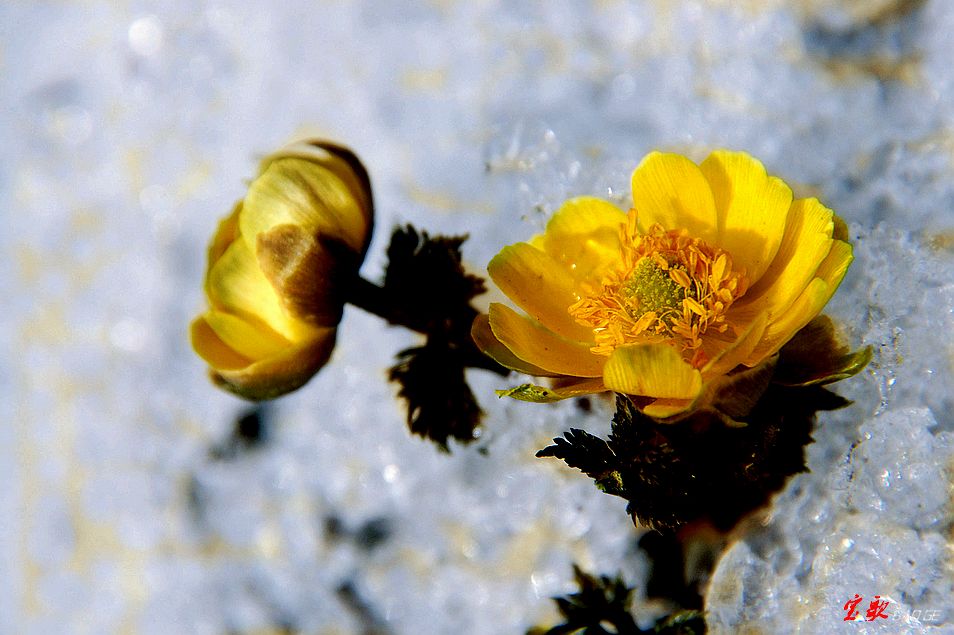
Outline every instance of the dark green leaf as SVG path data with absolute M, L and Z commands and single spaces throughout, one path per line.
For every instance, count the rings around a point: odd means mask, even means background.
M 394 230 L 387 252 L 388 262 L 383 288 L 390 306 L 402 311 L 400 323 L 429 334 L 443 333 L 450 342 L 461 342 L 470 338 L 470 329 L 477 312 L 470 304 L 471 299 L 485 291 L 484 281 L 479 277 L 464 273 L 461 260 L 461 246 L 467 236 L 430 236 L 425 232 L 418 233 L 416 229 L 409 225 Z
M 804 449 L 810 441 L 817 411 L 839 408 L 848 402 L 820 386 L 788 387 L 771 384 L 749 410 L 743 427 L 723 426 L 725 415 L 712 409 L 698 410 L 674 423 L 662 423 L 641 413 L 629 397 L 618 395 L 616 411 L 608 441 L 578 430 L 572 430 L 536 456 L 560 458 L 592 477 L 600 489 L 626 499 L 635 524 L 660 531 L 673 530 L 695 520 L 706 520 L 723 529 L 731 528 L 740 518 L 761 506 L 793 475 L 805 470 Z
M 425 346 L 408 349 L 398 354 L 398 363 L 390 370 L 389 379 L 400 384 L 399 396 L 407 401 L 407 421 L 410 431 L 434 442 L 443 450 L 447 451 L 449 437 L 467 444 L 475 439 L 475 429 L 479 424 L 482 413 L 465 379 L 465 364 L 461 356 L 451 347 L 439 339 L 429 338 Z
M 869 346 L 853 352 L 837 336 L 833 322 L 828 316 L 820 315 L 803 328 L 781 349 L 778 366 L 773 381 L 782 385 L 795 386 L 824 385 L 845 379 L 859 373 L 870 361 L 874 350 Z
M 359 292 L 359 304 L 397 324 L 417 330 L 427 338 L 424 346 L 408 349 L 398 354 L 398 362 L 390 371 L 390 379 L 402 385 L 398 394 L 407 401 L 407 421 L 411 431 L 433 441 L 443 450 L 448 450 L 448 439 L 453 438 L 465 443 L 472 441 L 482 413 L 465 379 L 465 369 L 469 367 L 483 368 L 505 375 L 509 372 L 478 351 L 471 338 L 471 327 L 477 313 L 470 303 L 472 298 L 486 290 L 482 278 L 464 273 L 461 261 L 461 246 L 466 237 L 431 236 L 408 226 L 395 228 L 387 252 L 389 260 L 383 286 L 365 285 Z
M 562 623 L 549 627 L 538 626 L 527 631 L 527 635 L 640 635 L 652 633 L 664 633 L 668 635 L 693 635 L 705 633 L 705 624 L 700 613 L 696 611 L 679 610 L 658 620 L 655 626 L 647 630 L 640 629 L 630 611 L 634 589 L 626 585 L 622 577 L 594 576 L 574 565 L 574 577 L 580 591 L 553 599 L 562 617 Z
M 563 459 L 569 466 L 580 470 L 595 480 L 598 487 L 608 494 L 623 496 L 624 487 L 617 467 L 619 463 L 615 455 L 605 441 L 580 429 L 570 429 L 563 438 L 554 438 L 554 444 L 536 452 L 537 457 L 553 457 Z
M 629 610 L 633 589 L 627 586 L 621 577 L 611 578 L 604 576 L 598 578 L 587 573 L 574 564 L 574 576 L 580 591 L 566 596 L 553 598 L 564 620 L 561 624 L 546 629 L 542 628 L 533 629 L 528 632 L 549 635 L 575 634 L 582 635 L 608 635 L 613 632 L 622 635 L 633 635 L 643 633 L 637 626 Z

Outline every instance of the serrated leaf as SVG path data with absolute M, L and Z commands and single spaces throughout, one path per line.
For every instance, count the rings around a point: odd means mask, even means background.
M 580 592 L 552 598 L 563 618 L 563 623 L 549 628 L 539 627 L 532 629 L 527 633 L 550 635 L 576 634 L 583 635 L 606 635 L 610 633 L 621 635 L 637 635 L 645 632 L 638 628 L 629 610 L 633 589 L 627 586 L 622 578 L 617 576 L 614 580 L 607 576 L 596 577 L 585 572 L 574 564 L 574 577 Z
M 448 451 L 447 440 L 452 437 L 467 444 L 475 439 L 474 431 L 479 424 L 482 413 L 465 379 L 465 364 L 453 349 L 439 339 L 429 338 L 425 346 L 403 350 L 398 356 L 399 362 L 390 370 L 389 379 L 400 384 L 399 396 L 407 401 L 407 421 L 410 431 L 434 442 L 443 450 Z
M 469 338 L 470 329 L 477 312 L 470 304 L 471 299 L 486 290 L 483 279 L 465 272 L 462 265 L 461 247 L 467 236 L 430 236 L 409 225 L 395 228 L 387 251 L 388 259 L 383 288 L 391 306 L 402 307 L 402 323 L 427 334 L 443 334 L 453 341 L 462 341 Z
M 465 378 L 465 368 L 481 368 L 504 375 L 509 372 L 478 351 L 471 337 L 471 327 L 478 313 L 469 302 L 485 290 L 483 278 L 465 273 L 461 260 L 461 246 L 467 236 L 430 236 L 409 225 L 394 229 L 387 251 L 388 262 L 382 287 L 366 284 L 358 305 L 386 318 L 392 323 L 416 330 L 426 337 L 426 345 L 401 351 L 388 377 L 400 385 L 399 396 L 407 401 L 407 422 L 411 432 L 430 439 L 446 452 L 449 437 L 465 443 L 471 442 L 482 413 Z

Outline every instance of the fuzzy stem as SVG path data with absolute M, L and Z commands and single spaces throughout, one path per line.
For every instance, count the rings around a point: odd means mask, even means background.
M 427 327 L 427 320 L 411 313 L 390 301 L 383 287 L 356 275 L 346 298 L 347 302 L 367 312 L 382 318 L 392 325 L 404 327 L 429 337 L 434 335 Z M 456 338 L 449 342 L 460 354 L 468 367 L 484 369 L 505 376 L 511 372 L 483 354 L 469 336 Z M 469 324 L 466 328 L 454 330 L 469 334 Z
M 359 276 L 355 276 L 346 296 L 346 302 L 355 306 L 367 312 L 382 318 L 392 324 L 406 327 L 416 331 L 421 332 L 419 328 L 406 323 L 397 315 L 393 307 L 388 306 L 387 300 L 383 288 Z

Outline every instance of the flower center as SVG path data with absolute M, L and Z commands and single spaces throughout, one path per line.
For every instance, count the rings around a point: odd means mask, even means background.
M 645 235 L 639 234 L 636 228 L 636 213 L 633 209 L 621 229 L 621 260 L 603 277 L 601 290 L 595 295 L 584 297 L 569 307 L 569 313 L 579 323 L 593 329 L 595 344 L 590 351 L 607 356 L 618 346 L 637 343 L 669 342 L 676 346 L 693 365 L 699 367 L 707 361 L 701 348 L 703 335 L 708 331 L 723 333 L 729 328 L 724 317 L 730 305 L 746 291 L 747 281 L 743 272 L 733 270 L 731 256 L 726 252 L 688 234 L 688 230 L 665 230 L 659 225 L 653 225 Z
M 685 287 L 676 280 L 680 278 L 685 279 L 685 269 L 683 265 L 666 260 L 662 266 L 647 256 L 639 261 L 632 273 L 625 279 L 620 288 L 621 295 L 625 300 L 626 308 L 631 317 L 636 320 L 649 313 L 654 313 L 658 320 L 671 324 L 677 312 L 681 312 L 682 302 L 687 296 L 696 301 L 697 292 L 694 286 Z

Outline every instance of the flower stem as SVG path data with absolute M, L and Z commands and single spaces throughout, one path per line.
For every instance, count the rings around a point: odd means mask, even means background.
M 383 288 L 357 275 L 354 279 L 348 290 L 345 301 L 367 312 L 382 318 L 394 325 L 400 325 L 420 332 L 419 329 L 406 323 L 400 319 L 393 307 L 390 307 Z
M 382 318 L 392 325 L 404 327 L 429 337 L 437 335 L 432 325 L 437 324 L 443 325 L 439 334 L 446 339 L 449 347 L 455 350 L 467 367 L 484 369 L 505 376 L 511 372 L 479 351 L 470 336 L 470 324 L 447 324 L 449 317 L 441 315 L 423 315 L 407 307 L 400 306 L 391 298 L 384 288 L 357 275 L 346 298 L 347 302 L 367 312 Z

